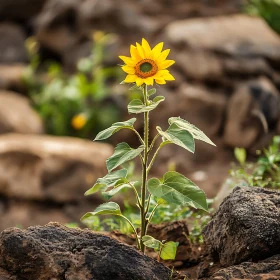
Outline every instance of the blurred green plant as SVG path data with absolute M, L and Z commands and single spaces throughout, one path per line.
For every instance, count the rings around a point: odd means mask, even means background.
M 246 152 L 244 149 L 238 148 L 235 149 L 235 154 L 236 158 L 240 165 L 233 168 L 230 172 L 231 175 L 235 180 L 234 184 L 236 185 L 236 179 L 239 184 L 247 186 L 254 186 L 267 188 L 280 189 L 280 136 L 274 136 L 274 137 L 270 146 L 262 151 L 257 151 L 258 158 L 256 162 L 252 163 L 246 162 Z
M 256 15 L 262 17 L 267 22 L 269 26 L 279 34 L 280 34 L 280 0 L 249 0 L 249 3 L 246 9 L 248 13 L 252 15 Z
M 30 59 L 30 63 L 26 70 L 23 78 L 27 86 L 29 95 L 31 98 L 36 109 L 43 118 L 47 133 L 55 135 L 67 135 L 88 138 L 95 137 L 98 132 L 115 122 L 120 116 L 120 111 L 117 107 L 108 84 L 110 81 L 118 79 L 122 73 L 117 66 L 111 67 L 104 67 L 104 48 L 110 41 L 114 35 L 110 34 L 105 35 L 101 31 L 93 33 L 93 47 L 90 56 L 79 60 L 77 66 L 77 72 L 72 75 L 66 74 L 59 63 L 55 62 L 46 63 L 41 61 L 38 51 L 39 47 L 37 41 L 31 37 L 26 41 L 26 45 Z

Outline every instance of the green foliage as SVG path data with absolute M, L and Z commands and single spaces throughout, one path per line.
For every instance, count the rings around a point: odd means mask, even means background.
M 246 162 L 246 152 L 244 149 L 238 148 L 235 149 L 235 156 L 241 166 L 233 168 L 230 172 L 231 176 L 241 185 L 263 187 L 267 188 L 280 189 L 280 136 L 274 136 L 272 143 L 267 149 L 264 149 L 262 153 L 258 151 L 259 156 L 258 157 L 256 163 L 250 163 Z M 236 182 L 233 183 L 236 184 Z
M 104 61 L 105 55 L 104 48 L 109 42 L 113 35 L 104 35 L 96 36 L 96 39 L 93 43 L 92 52 L 89 57 L 81 59 L 77 65 L 77 72 L 71 75 L 67 74 L 59 63 L 53 62 L 45 62 L 41 61 L 38 51 L 38 44 L 31 37 L 27 42 L 27 48 L 29 52 L 31 63 L 27 68 L 23 78 L 28 88 L 28 93 L 32 100 L 35 108 L 43 119 L 46 130 L 49 134 L 58 135 L 67 135 L 90 138 L 93 138 L 97 133 L 116 121 L 120 116 L 120 111 L 111 95 L 111 91 L 107 85 L 121 76 L 118 67 L 104 67 Z
M 181 174 L 173 171 L 165 173 L 163 178 L 163 182 L 156 178 L 153 178 L 148 181 L 148 189 L 153 196 L 161 198 L 171 204 L 173 203 L 175 204 L 193 207 L 197 209 L 202 209 L 206 211 L 208 210 L 208 205 L 207 205 L 205 193 L 190 180 Z
M 109 172 L 121 165 L 133 159 L 139 155 L 144 149 L 144 148 L 145 147 L 141 146 L 136 149 L 131 148 L 127 143 L 121 143 L 119 144 L 118 144 L 113 155 L 109 158 L 106 161 L 107 168 Z
M 165 174 L 162 181 L 156 178 L 148 179 L 149 172 L 160 149 L 166 145 L 172 143 L 178 145 L 191 152 L 194 153 L 195 149 L 195 139 L 200 140 L 212 145 L 215 145 L 204 133 L 186 121 L 180 118 L 169 118 L 170 127 L 165 131 L 157 126 L 158 133 L 150 144 L 149 137 L 149 113 L 157 107 L 165 98 L 161 96 L 157 96 L 153 100 L 149 100 L 150 96 L 156 93 L 155 89 L 148 90 L 146 85 L 139 87 L 132 86 L 132 90 L 142 90 L 143 97 L 143 101 L 139 99 L 133 100 L 128 104 L 128 112 L 137 114 L 144 113 L 144 138 L 135 130 L 133 126 L 135 119 L 115 124 L 98 134 L 96 140 L 106 139 L 111 136 L 120 129 L 126 128 L 135 132 L 139 139 L 141 145 L 137 148 L 132 148 L 126 143 L 120 143 L 116 147 L 113 155 L 107 159 L 106 163 L 109 174 L 104 177 L 97 180 L 97 182 L 86 194 L 96 193 L 99 189 L 108 200 L 118 192 L 126 188 L 132 188 L 136 197 L 136 206 L 139 208 L 140 212 L 136 220 L 140 221 L 140 234 L 136 229 L 136 224 L 132 222 L 132 217 L 129 218 L 121 213 L 118 204 L 112 202 L 108 202 L 98 207 L 95 211 L 88 213 L 81 219 L 85 221 L 97 215 L 110 214 L 122 217 L 131 226 L 136 238 L 138 248 L 144 252 L 145 246 L 149 246 L 159 251 L 160 258 L 165 259 L 175 259 L 178 243 L 172 241 L 162 242 L 146 235 L 148 226 L 152 219 L 158 207 L 165 204 L 187 206 L 208 211 L 208 206 L 205 194 L 202 190 L 186 177 L 174 171 L 170 171 Z M 127 177 L 126 171 L 111 171 L 129 161 L 137 157 L 138 155 L 142 164 L 142 181 L 140 192 L 136 182 L 132 182 Z M 158 136 L 162 136 L 162 141 L 154 152 L 153 156 L 150 160 L 148 156 L 153 150 Z M 152 201 L 155 201 L 154 206 Z
M 165 100 L 165 97 L 161 96 L 158 96 L 154 98 L 152 102 L 151 100 L 148 105 L 146 105 L 139 99 L 135 99 L 130 102 L 128 106 L 128 112 L 130 113 L 134 113 L 138 114 L 141 113 L 148 112 L 156 108 L 159 104 Z
M 280 1 L 278 0 L 249 0 L 249 3 L 247 7 L 247 10 L 250 14 L 259 16 L 263 18 L 267 22 L 269 26 L 279 34 L 280 34 Z
M 169 241 L 169 242 L 164 243 L 156 239 L 151 236 L 147 235 L 146 235 L 142 237 L 142 240 L 145 246 L 153 249 L 159 252 L 159 257 L 164 260 L 174 260 L 176 257 L 177 248 L 179 244 L 178 242 Z

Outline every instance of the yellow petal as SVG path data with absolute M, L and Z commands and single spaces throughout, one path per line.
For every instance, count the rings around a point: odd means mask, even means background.
M 119 58 L 125 62 L 125 64 L 129 65 L 130 66 L 135 66 L 135 63 L 133 59 L 129 57 L 123 56 L 119 56 Z
M 163 79 L 155 79 L 156 83 L 159 84 L 166 84 L 165 80 Z
M 144 80 L 138 77 L 137 77 L 136 81 L 136 85 L 139 86 L 141 86 L 144 82 Z
M 147 58 L 151 58 L 151 48 L 148 42 L 143 38 L 142 39 L 142 47 L 144 51 L 146 59 Z
M 159 79 L 160 78 L 165 74 L 168 74 L 170 72 L 167 70 L 159 70 L 156 75 Z
M 155 80 L 151 77 L 146 78 L 144 79 L 144 83 L 147 85 L 153 85 L 154 81 Z
M 136 47 L 133 45 L 131 45 L 130 48 L 130 52 L 132 59 L 138 62 L 142 59 L 141 58 Z
M 136 81 L 138 77 L 136 75 L 132 75 L 131 74 L 127 75 L 124 81 L 126 83 L 131 83 L 136 82 Z
M 136 46 L 139 54 L 142 59 L 146 58 L 145 57 L 145 54 L 143 49 L 141 45 L 138 43 L 136 43 Z
M 161 42 L 155 46 L 152 50 L 152 55 L 154 59 L 157 59 L 161 53 L 163 46 L 163 44 L 165 43 Z
M 171 81 L 176 79 L 169 73 L 163 75 L 163 79 L 168 80 L 166 81 Z
M 165 69 L 169 67 L 175 63 L 175 61 L 173 60 L 166 60 L 158 64 L 160 70 L 161 69 Z
M 158 55 L 157 62 L 159 62 L 159 63 L 164 61 L 167 57 L 170 52 L 170 49 L 168 49 L 164 50 L 159 56 Z
M 123 71 L 129 74 L 135 74 L 135 68 L 127 65 L 121 67 Z

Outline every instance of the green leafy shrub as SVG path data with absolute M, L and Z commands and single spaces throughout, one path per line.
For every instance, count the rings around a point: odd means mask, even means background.
M 239 167 L 234 167 L 230 172 L 231 175 L 237 183 L 247 186 L 252 186 L 263 187 L 267 188 L 280 189 L 280 136 L 275 136 L 270 146 L 262 151 L 257 151 L 258 157 L 256 162 L 252 163 L 246 162 L 246 152 L 244 149 L 238 148 L 235 149 L 235 155 L 240 165 Z
M 104 59 L 104 48 L 113 35 L 105 35 L 99 32 L 98 36 L 94 36 L 95 40 L 93 43 L 92 53 L 89 57 L 79 60 L 76 73 L 72 75 L 66 74 L 59 63 L 54 62 L 46 63 L 41 62 L 38 52 L 38 44 L 33 38 L 29 38 L 26 45 L 30 55 L 30 63 L 24 76 L 24 80 L 28 88 L 29 94 L 33 102 L 35 108 L 43 118 L 47 133 L 55 135 L 67 135 L 90 138 L 95 137 L 98 132 L 105 128 L 120 117 L 120 110 L 116 105 L 112 96 L 108 83 L 119 78 L 121 74 L 118 67 L 104 67 L 103 63 Z

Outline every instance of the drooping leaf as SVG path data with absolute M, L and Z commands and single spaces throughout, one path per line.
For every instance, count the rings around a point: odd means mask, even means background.
M 181 129 L 185 130 L 189 132 L 190 132 L 195 139 L 203 141 L 211 145 L 216 146 L 202 131 L 195 126 L 191 124 L 185 120 L 180 118 L 181 117 L 172 117 L 170 118 L 169 119 L 169 123 L 170 125 L 175 124 Z
M 148 96 L 150 96 L 156 93 L 156 89 L 155 88 L 151 88 L 153 89 L 148 90 Z
M 164 101 L 165 97 L 161 96 L 158 96 L 154 98 L 152 102 L 151 100 L 150 103 L 147 107 L 140 99 L 135 99 L 131 101 L 128 105 L 128 112 L 131 113 L 135 113 L 137 114 L 146 112 L 150 111 L 154 109 L 163 101 Z
M 160 255 L 161 259 L 166 260 L 174 260 L 176 258 L 177 248 L 179 244 L 178 242 L 170 241 L 168 242 L 163 244 Z
M 141 146 L 136 149 L 131 148 L 127 143 L 121 143 L 116 146 L 114 154 L 109 158 L 106 161 L 107 168 L 109 172 L 116 168 L 122 164 L 130 160 L 131 160 L 137 156 L 144 150 L 144 146 Z
M 245 164 L 246 160 L 246 150 L 243 148 L 239 148 L 237 147 L 234 149 L 234 153 L 235 157 L 242 167 Z
M 114 134 L 115 133 L 122 129 L 128 128 L 126 129 L 133 129 L 133 124 L 135 123 L 136 119 L 137 118 L 132 118 L 132 119 L 122 122 L 118 122 L 111 125 L 112 126 L 98 133 L 94 141 L 99 140 L 103 140 L 108 138 Z
M 159 198 L 162 198 L 168 202 L 180 205 L 187 205 L 198 209 L 202 209 L 206 211 L 208 210 L 208 205 L 206 199 L 205 193 L 197 186 L 190 180 L 181 174 L 174 171 L 169 172 L 165 173 L 163 178 L 163 182 L 156 178 L 151 178 L 148 182 L 148 189 L 151 194 Z
M 146 235 L 142 237 L 142 240 L 145 246 L 149 248 L 151 248 L 157 251 L 161 251 L 160 250 L 163 245 L 161 241 L 160 243 L 160 241 L 156 239 L 151 236 L 147 235 Z
M 120 207 L 117 203 L 113 202 L 108 202 L 103 204 L 102 204 L 97 207 L 93 212 L 89 212 L 84 215 L 81 219 L 81 220 L 85 220 L 92 216 L 99 215 L 110 215 L 108 214 L 115 215 L 121 215 L 121 212 Z
M 191 152 L 194 153 L 195 149 L 195 146 L 194 139 L 191 133 L 178 127 L 176 124 L 172 124 L 166 131 L 161 131 L 163 130 L 159 127 L 157 127 L 157 129 L 160 135 L 166 140 L 167 140 L 172 143 L 178 145 Z
M 104 191 L 108 188 L 114 186 L 120 179 L 128 177 L 127 176 L 127 169 L 122 169 L 110 173 L 103 177 L 98 179 L 92 188 L 89 189 L 85 194 L 85 195 L 89 195 L 95 193 L 100 190 L 103 191 Z
M 115 185 L 117 186 L 115 186 L 110 190 L 102 193 L 106 199 L 110 199 L 111 198 L 120 191 L 125 188 L 132 188 L 131 184 L 132 185 L 133 185 L 137 182 L 131 182 L 130 184 L 126 181 L 128 180 L 121 180 Z

